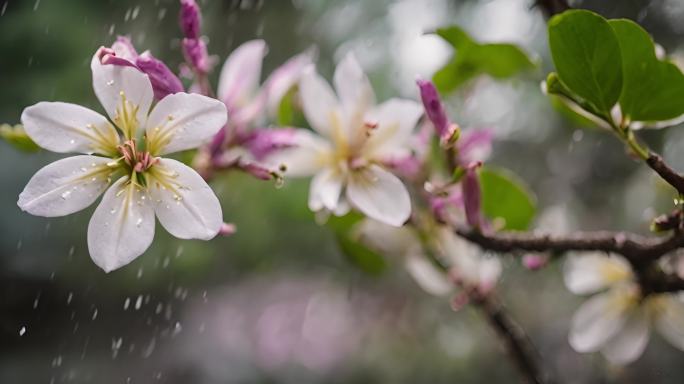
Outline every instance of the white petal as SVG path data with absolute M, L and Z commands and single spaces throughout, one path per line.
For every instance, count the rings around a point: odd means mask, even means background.
M 231 110 L 239 108 L 243 106 L 250 101 L 259 85 L 261 73 L 262 62 L 267 50 L 267 46 L 263 40 L 252 40 L 244 43 L 235 49 L 227 59 L 222 69 L 219 77 L 218 92 L 218 98 L 227 104 Z
M 147 75 L 133 67 L 112 65 L 102 65 L 95 54 L 91 61 L 91 68 L 93 76 L 93 87 L 96 95 L 109 116 L 115 124 L 120 125 L 117 121 L 119 112 L 117 110 L 121 111 L 123 107 L 122 103 L 123 99 L 127 100 L 127 110 L 132 114 L 134 109 L 138 127 L 144 126 L 153 98 L 153 91 L 151 83 Z
M 500 260 L 496 257 L 481 257 L 479 265 L 479 279 L 478 284 L 482 287 L 490 288 L 495 286 L 501 274 L 502 266 Z
M 453 291 L 453 287 L 448 280 L 443 272 L 442 272 L 422 255 L 413 255 L 406 258 L 405 265 L 409 273 L 420 287 L 428 293 L 437 296 L 443 296 Z
M 311 127 L 323 135 L 329 137 L 334 133 L 340 134 L 345 131 L 344 124 L 339 110 L 338 101 L 332 89 L 326 81 L 310 67 L 302 76 L 300 83 L 300 94 L 302 101 L 302 106 L 305 117 Z
M 172 159 L 161 159 L 159 163 L 152 167 L 148 187 L 150 195 L 155 203 L 155 212 L 160 222 L 169 233 L 176 237 L 184 239 L 198 239 L 207 240 L 216 236 L 223 222 L 221 206 L 213 191 L 196 171 L 180 162 Z
M 630 267 L 622 258 L 615 256 L 609 256 L 604 253 L 586 253 L 578 256 L 572 255 L 568 257 L 563 268 L 564 280 L 567 287 L 570 291 L 576 294 L 584 294 L 593 293 L 601 290 L 621 281 L 625 281 L 632 278 L 632 273 Z
M 265 162 L 276 170 L 283 164 L 286 168 L 284 175 L 287 177 L 299 177 L 310 176 L 316 173 L 324 167 L 331 155 L 331 151 L 330 144 L 323 138 L 307 130 L 302 129 L 296 131 L 293 140 L 295 144 L 293 147 L 284 149 L 277 151 L 268 157 Z
M 91 257 L 96 264 L 106 272 L 117 269 L 129 263 L 142 254 L 150 245 L 153 239 L 155 223 L 152 203 L 144 190 L 129 182 L 129 177 L 123 177 L 113 184 L 107 191 L 92 217 L 88 227 L 88 246 Z
M 369 122 L 377 123 L 377 127 L 373 130 L 364 147 L 364 152 L 369 156 L 399 156 L 411 154 L 409 146 L 410 139 L 418 120 L 423 115 L 423 109 L 421 105 L 415 101 L 395 98 L 387 101 L 376 107 L 366 115 L 365 120 Z
M 92 204 L 105 190 L 109 184 L 109 178 L 113 170 L 106 165 L 111 159 L 93 156 L 81 155 L 59 160 L 48 165 L 38 171 L 29 181 L 23 191 L 19 196 L 18 205 L 22 210 L 34 215 L 49 217 L 54 217 L 66 215 L 82 210 Z
M 119 137 L 115 128 L 110 124 L 106 118 L 98 113 L 79 105 L 59 102 L 40 102 L 23 110 L 21 120 L 29 137 L 40 146 L 51 151 L 63 153 L 68 152 L 94 153 L 107 154 L 116 153 L 116 147 L 119 143 Z
M 649 340 L 650 332 L 648 320 L 643 311 L 639 309 L 635 309 L 630 314 L 620 332 L 613 337 L 601 350 L 602 354 L 613 364 L 620 365 L 631 363 L 641 356 Z
M 227 118 L 226 108 L 224 104 L 215 99 L 197 94 L 177 93 L 166 97 L 159 102 L 149 116 L 146 129 L 147 135 L 148 150 L 155 156 L 196 148 L 207 142 L 225 125 Z
M 309 208 L 313 211 L 318 211 L 323 208 L 333 211 L 336 210 L 341 194 L 344 181 L 344 177 L 336 169 L 330 168 L 324 168 L 312 178 L 310 186 L 309 199 Z
M 352 124 L 352 128 L 361 128 L 365 111 L 374 103 L 374 93 L 371 85 L 355 57 L 352 53 L 348 53 L 338 64 L 335 71 L 333 79 L 343 112 L 348 119 L 347 123 Z
M 618 298 L 614 292 L 607 292 L 595 296 L 587 300 L 577 311 L 572 318 L 571 327 L 569 335 L 569 342 L 573 349 L 579 352 L 594 352 L 600 349 L 614 336 L 621 330 L 626 320 L 626 312 L 624 307 L 615 304 Z
M 406 226 L 400 227 L 391 226 L 375 220 L 366 218 L 357 225 L 353 231 L 354 235 L 360 242 L 384 255 L 396 257 L 404 256 L 412 249 L 420 249 L 421 245 L 417 236 L 413 230 Z
M 656 326 L 661 335 L 670 343 L 677 348 L 684 351 L 684 302 L 679 298 L 673 295 L 674 296 L 663 298 L 663 307 L 659 310 L 663 311 L 656 316 Z
M 267 93 L 267 108 L 269 115 L 275 117 L 279 106 L 283 98 L 292 87 L 299 82 L 301 76 L 305 68 L 309 67 L 312 63 L 314 54 L 314 50 L 310 49 L 302 53 L 291 58 L 283 64 L 274 70 L 265 82 L 265 89 Z
M 376 165 L 372 165 L 366 169 L 352 172 L 350 176 L 347 188 L 347 197 L 352 205 L 369 217 L 390 225 L 397 226 L 403 225 L 409 217 L 411 212 L 411 206 L 409 194 L 402 182 L 395 176 Z

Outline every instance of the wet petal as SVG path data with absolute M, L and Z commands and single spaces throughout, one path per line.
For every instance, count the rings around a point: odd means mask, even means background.
M 58 160 L 40 169 L 29 181 L 23 191 L 19 196 L 18 205 L 22 210 L 34 215 L 48 217 L 64 216 L 81 210 L 92 204 L 107 188 L 112 169 L 106 165 L 111 159 L 93 156 L 81 155 Z
M 677 348 L 684 351 L 684 303 L 681 298 L 675 295 L 663 298 L 663 306 L 660 313 L 657 315 L 655 323 L 658 330 L 663 337 L 671 344 Z
M 630 363 L 634 361 L 640 357 L 645 349 L 649 339 L 650 333 L 648 320 L 643 311 L 636 309 L 630 314 L 620 332 L 613 337 L 601 350 L 602 354 L 613 364 L 622 365 Z
M 353 129 L 360 129 L 364 123 L 363 118 L 366 110 L 370 108 L 375 102 L 374 92 L 370 83 L 355 57 L 352 53 L 348 53 L 338 64 L 335 70 L 333 80 L 345 119 L 346 123 Z M 349 133 L 354 136 L 354 131 Z
M 180 162 L 172 159 L 161 159 L 159 163 L 151 168 L 148 187 L 150 195 L 155 203 L 155 212 L 160 222 L 165 229 L 174 236 L 183 239 L 196 239 L 209 240 L 217 235 L 223 223 L 221 206 L 213 191 L 196 171 Z
M 218 88 L 218 99 L 226 103 L 231 110 L 239 108 L 243 106 L 250 101 L 258 88 L 261 74 L 262 61 L 267 51 L 266 43 L 262 40 L 252 40 L 244 43 L 235 49 L 227 59 L 220 73 Z
M 311 127 L 323 135 L 329 137 L 337 131 L 337 134 L 342 134 L 344 130 L 343 124 L 338 107 L 338 100 L 332 89 L 327 82 L 310 67 L 304 73 L 300 81 L 300 94 L 302 101 L 302 108 L 307 121 Z
M 92 217 L 88 227 L 88 246 L 91 257 L 96 264 L 106 272 L 117 269 L 129 263 L 146 251 L 152 242 L 154 235 L 155 220 L 153 207 L 149 197 L 144 190 L 129 182 L 129 177 L 123 177 L 113 184 L 107 191 Z
M 58 102 L 40 102 L 23 110 L 21 120 L 28 135 L 40 146 L 50 151 L 63 153 L 70 152 L 111 154 L 116 152 L 116 147 L 119 143 L 119 137 L 115 129 L 104 116 L 87 108 L 74 104 Z
M 95 54 L 91 61 L 91 67 L 93 78 L 93 87 L 96 95 L 112 121 L 121 129 L 126 125 L 133 129 L 144 125 L 153 99 L 153 89 L 148 76 L 134 67 L 113 65 L 102 65 Z
M 217 100 L 197 94 L 177 93 L 166 97 L 159 102 L 149 116 L 146 128 L 149 152 L 156 156 L 180 151 L 195 148 L 207 142 L 225 125 L 227 118 L 226 106 Z
M 627 315 L 624 307 L 615 304 L 618 299 L 615 292 L 607 292 L 595 296 L 587 300 L 577 311 L 572 318 L 571 327 L 569 335 L 569 344 L 578 352 L 594 352 L 600 349 L 614 336 L 620 331 L 625 323 Z
M 572 292 L 576 294 L 585 294 L 597 292 L 613 284 L 630 279 L 632 275 L 630 267 L 623 259 L 616 256 L 609 256 L 604 253 L 586 253 L 584 254 L 570 255 L 564 265 L 563 271 L 566 287 Z
M 409 218 L 411 211 L 411 206 L 409 194 L 402 182 L 395 176 L 376 165 L 372 165 L 366 169 L 352 172 L 347 189 L 347 197 L 352 205 L 371 218 L 393 226 L 401 226 Z
M 318 211 L 324 208 L 332 211 L 336 210 L 342 190 L 344 179 L 342 175 L 337 170 L 330 168 L 325 168 L 315 175 L 311 180 L 309 196 L 309 208 L 313 211 Z

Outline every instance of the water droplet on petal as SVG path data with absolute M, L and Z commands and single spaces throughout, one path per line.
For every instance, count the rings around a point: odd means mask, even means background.
M 61 198 L 64 200 L 68 199 L 71 193 L 71 192 L 72 191 L 68 190 L 66 191 L 61 194 Z

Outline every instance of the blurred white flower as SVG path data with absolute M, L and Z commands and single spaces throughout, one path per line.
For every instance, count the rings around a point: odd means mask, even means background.
M 150 111 L 153 98 L 153 89 L 148 76 L 131 66 L 102 65 L 98 51 L 90 62 L 95 93 L 113 123 L 99 113 L 78 105 L 59 102 L 41 102 L 24 110 L 21 118 L 27 133 L 37 144 L 48 150 L 61 153 L 77 152 L 86 154 L 59 160 L 39 170 L 31 179 L 19 197 L 18 204 L 21 209 L 37 216 L 53 217 L 67 215 L 88 207 L 106 190 L 104 197 L 91 218 L 88 229 L 88 246 L 91 257 L 98 266 L 108 272 L 127 264 L 143 253 L 153 241 L 156 215 L 163 227 L 176 237 L 186 239 L 211 239 L 217 234 L 222 224 L 221 206 L 212 190 L 194 170 L 175 160 L 158 156 L 194 148 L 207 141 L 226 123 L 226 107 L 219 101 L 196 94 L 177 93 L 164 98 Z
M 295 147 L 282 151 L 270 160 L 277 164 L 285 164 L 287 168 L 286 175 L 297 176 L 314 176 L 311 182 L 309 197 L 309 208 L 314 211 L 328 210 L 337 215 L 346 214 L 352 206 L 371 218 L 393 226 L 400 226 L 410 217 L 411 207 L 409 194 L 400 179 L 385 169 L 384 163 L 410 155 L 410 138 L 416 124 L 422 113 L 420 104 L 411 100 L 391 99 L 375 107 L 374 94 L 369 81 L 352 54 L 348 54 L 337 66 L 333 79 L 337 95 L 323 78 L 312 69 L 304 74 L 300 82 L 300 92 L 305 116 L 311 126 L 318 134 L 305 130 L 297 130 L 295 140 Z
M 421 288 L 431 294 L 440 296 L 454 292 L 456 286 L 483 294 L 490 292 L 495 286 L 501 273 L 501 263 L 496 257 L 485 257 L 477 246 L 470 243 L 454 234 L 448 227 L 435 227 L 433 236 L 422 244 L 414 230 L 408 227 L 395 228 L 371 219 L 365 219 L 356 229 L 356 233 L 360 241 L 375 250 L 387 256 L 404 258 L 405 268 Z M 432 252 L 431 256 L 438 260 L 432 261 L 426 252 Z M 437 266 L 436 261 L 442 264 L 444 268 Z
M 650 335 L 650 329 L 653 325 L 667 341 L 680 350 L 684 350 L 684 303 L 681 294 L 670 293 L 660 294 L 652 294 L 642 297 L 631 268 L 624 260 L 616 256 L 608 256 L 602 253 L 593 253 L 577 256 L 570 256 L 564 267 L 564 276 L 566 285 L 570 291 L 576 294 L 588 294 L 604 291 L 595 295 L 584 303 L 573 316 L 569 338 L 570 345 L 578 352 L 592 352 L 599 351 L 613 364 L 627 364 L 639 358 L 647 345 Z

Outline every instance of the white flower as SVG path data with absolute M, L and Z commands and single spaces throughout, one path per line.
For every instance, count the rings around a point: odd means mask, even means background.
M 101 64 L 96 53 L 91 62 L 94 92 L 114 124 L 101 114 L 78 105 L 59 102 L 41 102 L 25 109 L 21 118 L 28 135 L 41 147 L 59 153 L 77 152 L 86 154 L 66 158 L 45 166 L 32 177 L 19 197 L 18 204 L 21 209 L 37 216 L 53 217 L 67 215 L 89 207 L 104 191 L 104 197 L 91 218 L 88 229 L 88 245 L 90 254 L 95 263 L 107 272 L 127 264 L 143 253 L 153 241 L 156 215 L 163 227 L 174 236 L 185 239 L 212 239 L 218 232 L 222 223 L 221 207 L 212 190 L 194 170 L 175 160 L 158 156 L 194 148 L 209 140 L 225 124 L 227 117 L 225 106 L 217 100 L 194 94 L 179 93 L 165 97 L 150 111 L 153 98 L 153 90 L 147 75 L 132 67 Z
M 569 257 L 564 267 L 565 283 L 569 290 L 577 294 L 586 294 L 604 291 L 587 300 L 577 311 L 573 317 L 569 337 L 570 344 L 577 352 L 591 352 L 600 351 L 612 364 L 627 364 L 637 359 L 643 352 L 649 340 L 651 326 L 655 327 L 665 339 L 678 349 L 684 350 L 684 302 L 679 294 L 652 294 L 642 298 L 630 266 L 621 258 L 597 253 Z
M 337 96 L 322 77 L 312 70 L 304 74 L 299 84 L 304 114 L 310 125 L 318 134 L 305 130 L 298 130 L 295 139 L 297 146 L 279 153 L 270 160 L 275 164 L 284 164 L 287 168 L 286 175 L 297 176 L 314 176 L 311 182 L 309 196 L 309 208 L 314 211 L 328 210 L 338 215 L 346 214 L 350 208 L 350 204 L 369 217 L 393 226 L 400 226 L 410 217 L 411 207 L 409 194 L 400 180 L 381 165 L 386 161 L 410 155 L 409 138 L 423 110 L 420 104 L 411 100 L 391 99 L 379 105 L 374 106 L 374 93 L 368 80 L 353 55 L 349 54 L 339 63 L 334 74 L 334 82 Z
M 366 219 L 360 223 L 356 229 L 356 233 L 360 241 L 378 252 L 391 257 L 400 257 L 404 259 L 406 269 L 420 287 L 428 293 L 438 296 L 446 295 L 454 292 L 454 282 L 467 290 L 476 290 L 481 293 L 486 293 L 493 289 L 501 273 L 501 264 L 497 258 L 484 257 L 478 247 L 457 236 L 448 227 L 435 227 L 433 235 L 423 245 L 414 229 L 407 227 L 396 228 L 371 219 Z M 446 271 L 437 267 L 434 261 L 430 260 L 426 252 L 426 247 L 448 270 L 448 276 Z

